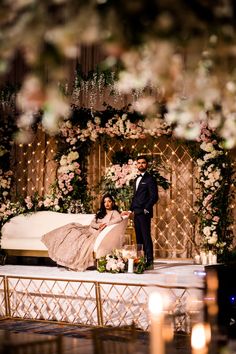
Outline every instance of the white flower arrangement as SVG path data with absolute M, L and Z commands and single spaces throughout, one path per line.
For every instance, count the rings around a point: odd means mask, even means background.
M 199 183 L 201 187 L 201 195 L 198 201 L 198 212 L 200 228 L 200 233 L 202 236 L 202 248 L 206 251 L 213 251 L 216 255 L 221 255 L 230 250 L 232 246 L 232 231 L 230 228 L 230 223 L 231 211 L 229 206 L 230 196 L 231 196 L 229 188 L 233 182 L 232 175 L 233 173 L 230 165 L 230 161 L 225 154 L 223 149 L 218 141 L 214 132 L 203 123 L 201 128 L 200 143 L 200 158 L 197 159 L 197 163 L 199 172 Z
M 103 272 L 120 273 L 125 271 L 127 260 L 124 259 L 120 250 L 114 250 L 112 253 L 98 259 L 97 264 L 97 269 L 99 272 Z

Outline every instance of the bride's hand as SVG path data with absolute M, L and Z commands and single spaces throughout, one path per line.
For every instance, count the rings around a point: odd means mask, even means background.
M 108 224 L 104 223 L 100 225 L 99 226 L 99 230 L 102 231 L 107 225 Z

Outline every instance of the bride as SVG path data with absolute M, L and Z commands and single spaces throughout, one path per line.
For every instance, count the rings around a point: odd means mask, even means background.
M 71 223 L 50 231 L 42 237 L 42 242 L 47 246 L 49 257 L 59 265 L 78 271 L 82 271 L 94 265 L 93 248 L 96 238 L 103 229 L 109 225 L 121 222 L 123 220 L 118 210 L 118 208 L 113 197 L 109 194 L 105 194 L 102 198 L 100 208 L 96 214 L 90 225 L 82 225 L 79 223 Z

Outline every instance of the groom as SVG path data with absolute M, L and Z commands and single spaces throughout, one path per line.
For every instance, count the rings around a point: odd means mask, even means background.
M 137 167 L 139 174 L 134 181 L 134 192 L 129 213 L 134 215 L 134 224 L 136 236 L 136 242 L 143 245 L 144 252 L 146 260 L 146 269 L 153 269 L 153 244 L 151 236 L 151 219 L 153 216 L 153 207 L 158 200 L 158 189 L 156 181 L 152 175 L 147 172 L 148 165 L 148 161 L 145 155 L 141 155 L 137 157 Z

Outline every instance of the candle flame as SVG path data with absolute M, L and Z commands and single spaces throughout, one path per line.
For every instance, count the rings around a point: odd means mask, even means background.
M 200 323 L 195 325 L 194 326 L 192 330 L 191 341 L 192 348 L 197 350 L 204 349 L 206 346 L 207 342 L 209 342 L 210 336 L 210 330 L 209 326 L 204 326 L 204 324 Z
M 151 294 L 150 292 L 149 298 L 148 305 L 150 313 L 154 315 L 160 315 L 162 313 L 163 309 L 163 300 L 161 294 L 157 292 L 152 292 Z

